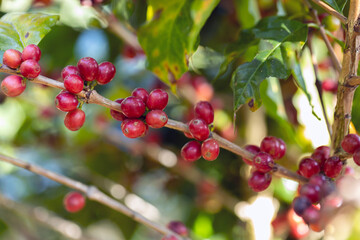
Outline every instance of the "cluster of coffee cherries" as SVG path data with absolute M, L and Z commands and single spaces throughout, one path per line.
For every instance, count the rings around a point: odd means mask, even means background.
M 284 156 L 286 152 L 286 146 L 283 140 L 279 138 L 272 136 L 266 136 L 262 141 L 259 147 L 255 145 L 247 145 L 243 148 L 255 155 L 253 160 L 243 158 L 244 162 L 252 167 L 251 175 L 248 180 L 248 184 L 250 188 L 254 191 L 259 192 L 267 189 L 270 184 L 272 180 L 271 170 L 273 169 L 274 165 L 274 160 L 278 160 Z
M 55 98 L 55 103 L 57 108 L 62 111 L 67 112 L 64 121 L 65 126 L 72 131 L 77 131 L 82 127 L 85 121 L 85 113 L 81 108 L 82 104 L 76 94 L 80 93 L 84 88 L 85 86 L 91 89 L 97 84 L 104 85 L 110 82 L 114 77 L 116 73 L 116 68 L 111 62 L 103 62 L 99 65 L 96 60 L 90 57 L 86 57 L 79 60 L 76 66 L 71 65 L 67 66 L 62 70 L 61 74 L 66 90 L 61 91 Z
M 81 193 L 74 191 L 70 192 L 64 197 L 63 203 L 65 208 L 68 212 L 73 213 L 77 212 L 84 208 L 85 204 L 85 198 Z
M 114 110 L 110 110 L 110 114 L 115 120 L 122 121 L 121 126 L 122 131 L 125 136 L 129 138 L 135 138 L 144 136 L 148 130 L 148 126 L 155 128 L 161 128 L 167 124 L 168 118 L 167 114 L 162 110 L 167 106 L 168 102 L 168 96 L 167 92 L 161 89 L 155 89 L 149 93 L 146 89 L 142 88 L 135 88 L 130 96 L 125 99 L 121 98 L 114 101 L 120 104 L 121 112 Z
M 213 123 L 214 119 L 214 111 L 210 103 L 206 101 L 200 101 L 195 105 L 194 110 L 194 118 L 188 123 L 189 133 L 185 132 L 185 137 L 197 139 L 187 143 L 182 147 L 181 152 L 181 156 L 186 160 L 192 162 L 198 160 L 202 156 L 206 160 L 211 161 L 215 160 L 218 156 L 220 150 L 218 142 L 213 138 L 209 138 L 210 132 L 209 125 Z M 204 141 L 201 143 L 197 141 Z
M 23 77 L 15 75 L 8 76 L 2 81 L 1 85 L 1 89 L 4 94 L 10 97 L 15 97 L 20 95 L 25 90 L 26 86 L 25 79 L 32 79 L 38 77 L 41 71 L 41 68 L 38 62 L 41 57 L 41 51 L 37 45 L 31 44 L 24 48 L 22 52 L 14 49 L 9 49 L 4 52 L 3 57 L 3 64 L 12 69 L 18 70 Z
M 174 232 L 183 237 L 188 237 L 189 233 L 187 228 L 182 222 L 178 221 L 172 221 L 167 224 L 167 228 Z M 161 239 L 163 240 L 179 240 L 178 238 L 172 235 L 168 236 L 166 236 Z

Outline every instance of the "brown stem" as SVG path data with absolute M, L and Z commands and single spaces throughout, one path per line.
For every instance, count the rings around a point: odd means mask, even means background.
M 322 8 L 327 12 L 337 18 L 344 24 L 348 23 L 347 22 L 347 18 L 327 4 L 320 0 L 310 0 Z

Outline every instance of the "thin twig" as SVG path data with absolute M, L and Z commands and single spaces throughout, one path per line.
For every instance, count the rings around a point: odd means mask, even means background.
M 331 15 L 332 15 L 337 18 L 344 24 L 348 23 L 347 22 L 347 18 L 327 4 L 320 0 L 310 0 L 322 8 Z

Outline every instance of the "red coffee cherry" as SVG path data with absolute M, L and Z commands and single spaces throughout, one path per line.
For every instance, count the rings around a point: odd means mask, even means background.
M 310 207 L 311 206 L 311 202 L 307 197 L 303 196 L 299 196 L 299 197 L 294 198 L 292 205 L 295 212 L 298 216 L 302 216 L 306 209 Z
M 84 83 L 81 77 L 77 75 L 73 74 L 69 74 L 71 75 L 67 75 L 64 80 L 64 85 L 66 89 L 67 90 L 71 93 L 72 93 L 76 94 L 81 92 L 83 90 L 84 84 Z
M 147 128 L 144 122 L 139 119 L 126 119 L 122 121 L 121 127 L 122 131 L 125 136 L 129 138 L 133 138 L 142 137 L 145 133 Z
M 126 119 L 126 116 L 122 113 L 118 111 L 111 109 L 110 112 L 111 116 L 116 120 L 118 121 L 122 121 Z M 118 99 L 114 101 L 120 104 L 121 104 L 124 99 L 122 98 Z
M 319 165 L 314 159 L 310 158 L 305 158 L 303 159 L 302 159 L 299 165 L 299 171 L 301 175 L 307 178 L 309 178 L 314 175 L 320 172 L 320 167 Z
M 56 106 L 59 110 L 67 112 L 72 111 L 76 109 L 78 105 L 78 101 L 76 96 L 66 91 L 62 91 L 56 96 L 55 101 Z
M 149 93 L 149 95 L 146 104 L 149 109 L 154 110 L 163 110 L 166 106 L 168 102 L 168 96 L 167 92 L 161 89 L 156 89 Z
M 360 166 L 360 149 L 358 149 L 354 152 L 353 156 L 354 162 L 358 165 Z
M 149 94 L 144 88 L 138 88 L 134 89 L 131 95 L 135 97 L 137 97 L 141 99 L 142 99 L 145 104 L 147 103 L 147 101 Z
M 342 147 L 347 153 L 352 154 L 358 149 L 360 148 L 360 137 L 358 135 L 354 134 L 349 134 L 345 136 L 341 144 Z
M 189 122 L 189 130 L 192 136 L 196 139 L 200 141 L 202 141 L 208 138 L 210 133 L 208 126 L 204 120 L 197 118 L 198 119 L 194 119 Z
M 326 159 L 328 159 L 330 156 L 330 147 L 326 146 L 321 146 L 317 148 L 316 148 L 311 156 L 311 158 L 313 158 L 315 160 L 322 166 Z
M 315 174 L 317 175 L 313 175 L 309 180 L 309 183 L 312 184 L 316 185 L 320 187 L 327 181 L 327 179 L 324 175 L 320 174 Z
M 80 211 L 85 205 L 85 199 L 83 195 L 77 192 L 71 192 L 67 194 L 64 199 L 64 204 L 65 208 L 67 211 L 72 213 Z
M 320 201 L 320 187 L 317 185 L 308 183 L 303 185 L 300 190 L 300 195 L 303 196 L 307 197 L 311 202 L 312 203 L 316 203 Z
M 72 131 L 76 131 L 80 129 L 83 125 L 85 121 L 85 113 L 80 109 L 75 109 L 75 110 L 68 112 L 65 117 L 64 122 L 65 126 L 70 130 Z
M 19 67 L 22 61 L 21 58 L 21 53 L 17 50 L 13 49 L 9 49 L 5 51 L 3 55 L 3 64 L 4 64 L 10 68 L 11 68 L 15 69 Z
M 35 78 L 39 76 L 41 71 L 41 68 L 37 61 L 33 60 L 32 58 L 21 63 L 20 68 L 20 73 L 25 77 L 31 79 Z
M 330 178 L 336 178 L 340 173 L 342 169 L 343 165 L 343 164 L 339 157 L 335 156 L 328 158 L 325 162 L 323 168 L 323 170 L 326 176 Z
M 247 145 L 243 148 L 246 150 L 254 154 L 255 155 L 259 153 L 260 152 L 260 148 L 258 146 L 254 145 Z M 251 165 L 253 165 L 253 163 L 251 159 L 249 159 L 243 158 L 243 160 L 246 164 Z
M 80 76 L 80 73 L 77 67 L 72 65 L 69 65 L 67 66 L 62 70 L 61 75 L 64 80 L 68 75 L 72 75 L 72 74 Z
M 161 128 L 166 125 L 167 121 L 168 121 L 168 117 L 165 112 L 164 112 L 161 110 L 153 110 L 149 112 L 148 112 L 146 116 L 146 122 L 150 127 L 155 128 Z
M 267 153 L 263 152 L 259 152 L 254 158 L 253 164 L 256 169 L 261 172 L 267 172 L 271 171 L 274 164 L 273 158 Z
M 116 69 L 114 65 L 110 62 L 104 62 L 100 64 L 98 68 L 98 73 L 97 82 L 101 85 L 103 85 L 109 83 L 114 77 L 116 73 Z
M 320 218 L 320 214 L 319 210 L 312 206 L 309 206 L 304 212 L 302 216 L 304 220 L 307 224 L 311 224 L 316 223 L 318 222 Z
M 197 103 L 194 108 L 195 117 L 203 119 L 207 124 L 211 124 L 214 120 L 214 111 L 212 106 L 209 102 L 205 101 L 201 101 Z
M 272 178 L 272 177 L 269 173 L 265 173 L 258 171 L 254 171 L 248 181 L 248 184 L 251 189 L 256 192 L 259 192 L 264 190 L 268 188 L 271 182 Z
M 86 81 L 92 81 L 98 78 L 98 64 L 96 60 L 90 57 L 85 57 L 83 58 L 82 58 L 78 61 L 77 66 L 79 70 L 81 77 Z
M 124 115 L 128 117 L 129 118 L 137 118 L 141 117 L 144 113 L 146 109 L 144 102 L 140 99 L 141 98 L 131 96 L 124 99 L 121 104 L 121 109 Z
M 326 92 L 330 92 L 334 94 L 338 93 L 337 92 L 338 87 L 338 83 L 336 81 L 329 79 L 327 79 L 322 82 L 322 90 Z
M 198 160 L 201 156 L 201 145 L 199 142 L 195 141 L 190 141 L 183 146 L 181 150 L 181 156 L 186 160 L 192 162 Z
M 260 146 L 261 151 L 265 152 L 271 155 L 274 159 L 278 159 L 282 158 L 285 154 L 286 150 L 286 146 L 282 139 L 277 138 L 272 136 L 268 136 L 263 139 Z
M 40 48 L 36 45 L 35 44 L 31 44 L 27 46 L 23 49 L 22 56 L 22 61 L 25 61 L 31 59 L 37 62 L 40 60 L 41 56 L 41 52 Z
M 188 235 L 188 230 L 187 228 L 182 222 L 178 221 L 172 221 L 167 224 L 167 228 L 176 233 L 180 235 L 181 236 L 187 237 Z
M 9 75 L 11 76 L 7 76 L 2 82 L 1 85 L 1 89 L 2 91 L 6 96 L 13 97 L 19 96 L 26 88 L 26 83 L 24 79 L 22 77 L 14 75 Z
M 220 148 L 218 143 L 215 139 L 209 138 L 202 143 L 201 148 L 202 157 L 206 160 L 211 161 L 215 160 L 218 156 L 220 151 Z

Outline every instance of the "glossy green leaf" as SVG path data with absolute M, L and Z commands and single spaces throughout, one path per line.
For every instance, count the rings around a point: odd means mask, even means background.
M 9 13 L 0 18 L 0 50 L 6 50 L 12 48 L 21 51 L 26 46 L 30 44 L 38 44 L 41 40 L 51 29 L 56 23 L 59 19 L 59 15 L 51 15 L 39 13 Z
M 325 2 L 333 8 L 339 12 L 342 13 L 344 8 L 348 1 L 349 0 L 322 0 Z
M 242 27 L 246 29 L 247 28 L 253 27 L 260 18 L 260 13 L 257 1 L 251 0 L 237 0 L 239 1 L 234 1 L 238 20 L 242 26 Z

